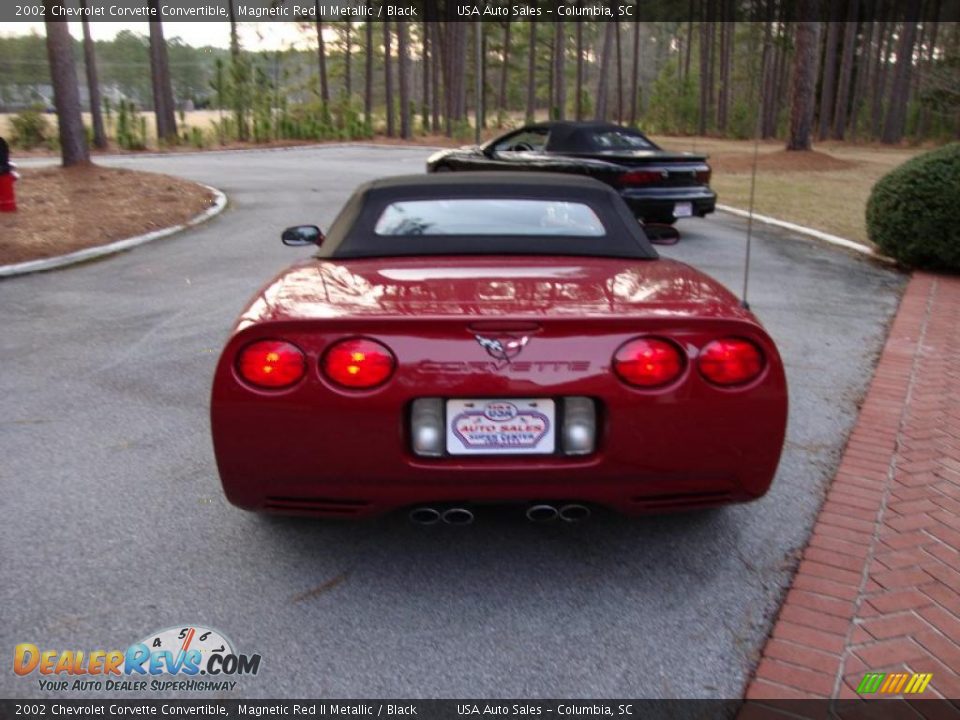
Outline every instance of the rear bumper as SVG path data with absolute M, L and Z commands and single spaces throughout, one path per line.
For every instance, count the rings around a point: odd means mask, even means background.
M 717 195 L 707 187 L 700 186 L 687 188 L 680 187 L 664 188 L 630 188 L 620 190 L 620 194 L 637 217 L 646 219 L 653 218 L 673 217 L 676 203 L 685 202 L 691 202 L 694 217 L 702 217 L 715 211 Z

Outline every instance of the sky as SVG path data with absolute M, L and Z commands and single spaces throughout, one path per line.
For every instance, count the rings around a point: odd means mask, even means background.
M 313 34 L 301 32 L 296 22 L 246 22 L 238 24 L 239 39 L 244 48 L 252 51 L 269 50 L 285 50 L 295 45 L 302 50 L 315 40 Z M 186 44 L 198 47 L 208 45 L 223 48 L 229 48 L 229 23 L 209 21 L 203 22 L 165 22 L 163 23 L 164 35 L 168 40 L 178 35 Z M 150 25 L 146 22 L 92 22 L 90 23 L 93 40 L 110 40 L 119 32 L 124 29 L 147 35 Z M 29 34 L 32 30 L 41 36 L 45 35 L 44 22 L 19 22 L 7 24 L 0 34 L 5 36 Z M 70 32 L 76 39 L 82 39 L 81 23 L 69 22 Z

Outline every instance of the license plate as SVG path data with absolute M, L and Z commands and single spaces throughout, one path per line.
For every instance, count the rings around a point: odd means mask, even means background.
M 692 202 L 681 202 L 679 203 L 675 203 L 674 210 L 674 216 L 677 218 L 688 217 L 692 217 L 693 213 Z
M 447 452 L 453 455 L 493 455 L 552 454 L 555 449 L 555 402 L 549 399 L 510 399 L 448 400 L 446 405 L 447 429 Z

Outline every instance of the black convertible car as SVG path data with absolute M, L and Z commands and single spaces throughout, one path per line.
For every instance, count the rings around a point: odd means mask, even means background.
M 711 171 L 704 155 L 665 151 L 637 130 L 606 123 L 571 122 L 556 121 L 528 125 L 481 145 L 441 151 L 430 157 L 427 164 L 427 172 L 510 170 L 559 172 L 589 175 L 616 188 L 637 217 L 648 223 L 672 223 L 679 218 L 705 215 L 715 211 L 716 195 L 709 187 Z

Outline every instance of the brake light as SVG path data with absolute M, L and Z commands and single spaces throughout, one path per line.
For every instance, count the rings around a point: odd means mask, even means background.
M 637 387 L 652 388 L 665 385 L 677 379 L 684 369 L 684 358 L 679 348 L 670 341 L 657 338 L 639 338 L 628 342 L 619 348 L 613 357 L 613 370 L 626 383 Z
M 695 172 L 695 178 L 696 182 L 706 185 L 708 185 L 711 179 L 712 170 L 708 168 L 708 169 Z
M 384 345 L 378 342 L 362 338 L 351 338 L 339 342 L 329 348 L 323 357 L 321 364 L 322 371 L 330 381 L 345 388 L 356 389 L 367 389 L 376 387 L 386 382 L 395 370 L 395 359 L 391 351 Z
M 237 369 L 241 377 L 250 384 L 263 388 L 276 389 L 288 387 L 302 379 L 306 371 L 305 357 L 301 350 L 294 345 L 284 341 L 266 340 L 251 343 L 242 349 L 238 356 Z
M 708 343 L 701 351 L 698 362 L 701 374 L 710 382 L 717 385 L 728 386 L 745 384 L 757 378 L 764 368 L 764 357 L 762 352 L 753 342 L 738 338 L 725 338 Z
M 627 186 L 632 186 L 647 185 L 659 182 L 664 179 L 664 175 L 659 171 L 630 171 L 620 175 L 619 179 L 621 184 Z

